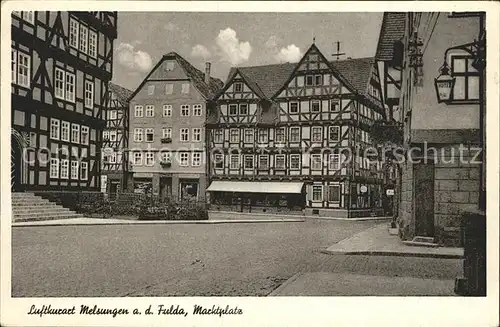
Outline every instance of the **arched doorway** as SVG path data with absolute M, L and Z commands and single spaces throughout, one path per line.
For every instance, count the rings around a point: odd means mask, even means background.
M 11 129 L 11 191 L 19 191 L 23 190 L 23 173 L 24 168 L 23 159 L 23 150 L 25 143 L 23 136 L 17 131 L 15 129 Z

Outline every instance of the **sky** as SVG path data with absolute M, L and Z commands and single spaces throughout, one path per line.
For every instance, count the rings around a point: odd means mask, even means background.
M 337 51 L 336 41 L 341 41 L 341 52 L 345 52 L 347 57 L 358 58 L 374 56 L 382 19 L 383 12 L 367 13 L 262 13 L 172 12 L 118 12 L 118 37 L 115 44 L 113 82 L 134 91 L 153 67 L 163 55 L 173 51 L 178 53 L 200 70 L 204 71 L 205 62 L 212 62 L 211 75 L 225 81 L 231 67 L 261 65 L 285 62 L 297 62 L 315 39 L 315 43 L 325 56 L 334 59 L 331 55 Z

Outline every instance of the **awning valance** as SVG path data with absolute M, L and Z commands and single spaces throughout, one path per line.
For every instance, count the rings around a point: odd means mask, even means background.
M 227 192 L 250 193 L 270 193 L 293 194 L 300 194 L 304 183 L 300 182 L 251 182 L 229 181 L 213 181 L 210 185 L 206 191 L 213 192 Z

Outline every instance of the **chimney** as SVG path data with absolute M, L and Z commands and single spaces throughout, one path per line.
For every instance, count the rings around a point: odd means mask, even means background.
M 206 84 L 209 84 L 210 80 L 210 76 L 211 64 L 210 62 L 206 62 L 205 73 L 204 80 Z

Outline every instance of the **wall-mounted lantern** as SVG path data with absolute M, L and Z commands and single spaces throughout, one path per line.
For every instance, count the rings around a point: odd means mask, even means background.
M 450 69 L 445 59 L 444 63 L 440 69 L 440 74 L 435 80 L 435 84 L 436 92 L 438 100 L 438 103 L 449 102 L 451 98 L 456 79 L 450 75 Z

